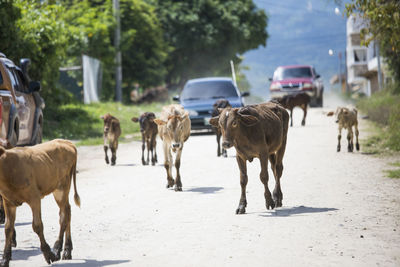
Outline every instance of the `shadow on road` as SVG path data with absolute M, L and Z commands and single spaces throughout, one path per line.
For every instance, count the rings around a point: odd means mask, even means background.
M 27 260 L 31 257 L 35 256 L 40 255 L 42 254 L 41 250 L 37 247 L 29 247 L 26 249 L 13 249 L 12 254 L 12 259 L 15 260 Z
M 267 211 L 267 214 L 261 214 L 258 216 L 267 217 L 276 217 L 274 216 L 284 217 L 296 215 L 300 214 L 313 213 L 317 213 L 333 211 L 339 210 L 335 208 L 316 208 L 303 206 L 299 206 L 297 207 L 285 208 L 281 208 L 271 211 Z
M 114 166 L 126 166 L 127 167 L 136 166 L 139 164 L 129 163 L 127 164 L 117 164 Z
M 57 262 L 56 266 L 60 266 L 71 267 L 80 266 L 93 267 L 104 266 L 120 264 L 130 262 L 130 260 L 105 260 L 101 261 L 85 259 L 81 259 L 85 262 L 73 263 L 67 261 L 61 262 Z
M 20 223 L 15 223 L 15 227 L 21 226 L 32 225 L 32 222 L 24 222 Z M 0 225 L 0 229 L 4 228 L 4 224 L 2 225 Z
M 196 188 L 192 188 L 184 191 L 187 192 L 195 192 L 205 194 L 213 194 L 224 189 L 223 187 L 198 187 Z

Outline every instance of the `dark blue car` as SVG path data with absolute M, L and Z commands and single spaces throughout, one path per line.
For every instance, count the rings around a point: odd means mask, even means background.
M 180 95 L 173 98 L 179 102 L 189 112 L 191 121 L 192 130 L 212 129 L 209 122 L 213 108 L 213 104 L 220 99 L 227 99 L 233 107 L 240 107 L 244 106 L 242 97 L 248 96 L 249 92 L 240 93 L 237 87 L 230 78 L 218 77 L 214 77 L 212 78 L 202 78 L 189 80 L 185 85 Z

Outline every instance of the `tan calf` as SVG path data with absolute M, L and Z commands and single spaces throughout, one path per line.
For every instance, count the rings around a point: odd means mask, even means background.
M 359 134 L 358 125 L 358 121 L 357 117 L 358 111 L 354 108 L 350 109 L 345 107 L 338 107 L 335 113 L 330 111 L 326 116 L 332 116 L 335 114 L 337 119 L 336 121 L 338 124 L 338 139 L 337 152 L 341 151 L 341 133 L 343 128 L 347 130 L 348 152 L 353 152 L 354 148 L 353 139 L 353 131 L 352 127 L 354 126 L 356 139 L 356 150 L 359 151 L 360 147 L 358 138 Z
M 76 147 L 70 141 L 58 139 L 30 147 L 20 147 L 7 150 L 0 146 L 0 193 L 3 197 L 3 202 L 6 214 L 5 235 L 5 246 L 3 255 L 3 259 L 0 266 L 8 266 L 11 259 L 11 253 L 12 239 L 15 232 L 14 226 L 16 214 L 16 208 L 24 203 L 28 204 L 32 211 L 33 220 L 32 225 L 34 231 L 39 237 L 41 243 L 40 247 L 47 263 L 51 263 L 60 259 L 64 236 L 65 233 L 65 239 L 63 259 L 71 259 L 72 244 L 71 235 L 71 208 L 69 202 L 69 194 L 72 177 L 75 189 L 74 200 L 76 205 L 80 207 L 80 199 L 76 187 L 76 174 L 77 152 Z M 41 199 L 45 196 L 52 193 L 60 209 L 60 229 L 58 238 L 54 245 L 52 252 L 44 237 L 43 230 L 43 225 L 41 217 Z
M 181 156 L 184 143 L 187 141 L 190 135 L 191 128 L 191 124 L 188 112 L 184 110 L 181 105 L 175 104 L 163 107 L 161 115 L 159 119 L 155 119 L 154 121 L 158 126 L 159 135 L 163 142 L 164 157 L 165 161 L 164 165 L 167 172 L 167 188 L 171 187 L 175 185 L 175 191 L 182 191 L 182 184 L 179 170 L 180 168 Z M 172 152 L 176 154 L 175 162 L 176 172 L 176 181 L 172 177 L 172 169 L 173 161 Z
M 110 149 L 112 154 L 111 161 L 111 165 L 115 165 L 116 161 L 116 153 L 118 146 L 118 139 L 121 134 L 121 131 L 120 124 L 119 120 L 108 113 L 106 115 L 102 116 L 100 117 L 102 118 L 104 122 L 103 133 L 104 144 L 105 158 L 106 163 L 109 164 L 109 160 L 107 152 L 109 147 Z

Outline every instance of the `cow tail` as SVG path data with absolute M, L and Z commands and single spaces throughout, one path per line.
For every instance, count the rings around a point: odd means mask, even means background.
M 79 195 L 77 191 L 76 180 L 76 161 L 73 167 L 73 176 L 74 192 L 74 201 L 77 206 L 80 207 L 80 203 L 81 204 Z

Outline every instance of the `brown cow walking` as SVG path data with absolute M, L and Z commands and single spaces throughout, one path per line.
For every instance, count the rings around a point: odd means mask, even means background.
M 293 110 L 296 106 L 300 107 L 303 111 L 303 118 L 301 124 L 303 127 L 305 124 L 305 122 L 307 114 L 307 109 L 308 105 L 310 102 L 310 97 L 308 94 L 304 93 L 298 93 L 296 94 L 290 95 L 286 95 L 282 97 L 275 98 L 271 101 L 273 102 L 277 102 L 287 109 L 290 110 L 290 124 L 291 128 L 293 125 Z
M 115 165 L 116 161 L 116 153 L 118 146 L 118 139 L 121 134 L 121 131 L 120 124 L 119 120 L 108 113 L 106 115 L 102 116 L 100 117 L 102 118 L 104 122 L 103 133 L 104 144 L 105 158 L 106 163 L 109 164 L 109 159 L 107 153 L 109 147 L 110 149 L 112 154 L 111 161 L 111 165 Z
M 3 197 L 3 202 L 7 219 L 5 226 L 5 246 L 3 255 L 3 259 L 0 266 L 8 266 L 11 259 L 11 254 L 12 238 L 15 231 L 14 226 L 16 214 L 16 208 L 26 202 L 31 207 L 33 219 L 32 226 L 34 231 L 39 237 L 41 245 L 40 246 L 46 261 L 49 264 L 60 259 L 63 246 L 64 233 L 65 239 L 63 259 L 72 259 L 71 252 L 73 248 L 71 237 L 71 208 L 69 202 L 69 194 L 72 178 L 74 185 L 74 200 L 76 205 L 80 207 L 80 198 L 77 192 L 76 183 L 76 175 L 77 153 L 76 147 L 70 141 L 58 139 L 31 147 L 15 148 L 7 150 L 0 146 L 0 193 Z M 52 252 L 44 237 L 43 230 L 43 225 L 41 217 L 41 199 L 52 192 L 60 210 L 60 229 L 58 238 L 54 245 Z
M 241 108 L 226 108 L 222 110 L 219 116 L 211 119 L 210 123 L 215 126 L 220 125 L 223 137 L 223 147 L 228 148 L 234 146 L 237 152 L 236 157 L 240 172 L 241 196 L 239 205 L 236 211 L 237 214 L 243 214 L 247 205 L 246 192 L 247 181 L 248 182 L 246 161 L 252 162 L 253 158 L 259 158 L 261 167 L 260 179 L 264 185 L 265 191 L 264 195 L 267 209 L 282 206 L 283 195 L 281 190 L 280 179 L 282 175 L 283 167 L 282 160 L 285 152 L 289 118 L 288 112 L 280 105 L 272 102 L 256 105 L 252 105 Z M 275 188 L 272 197 L 268 187 L 268 160 L 271 164 L 271 168 L 274 174 L 275 180 Z
M 228 100 L 224 99 L 219 99 L 221 100 L 217 100 L 213 105 L 212 117 L 215 117 L 219 115 L 219 110 L 221 110 L 228 107 L 232 107 L 231 106 Z M 222 155 L 221 154 L 224 156 L 222 157 L 227 157 L 227 151 L 226 149 L 222 147 L 222 153 L 221 152 L 220 140 L 222 135 L 221 130 L 219 126 L 215 127 L 216 126 L 212 126 L 213 131 L 216 133 L 217 145 L 217 155 L 218 157 Z
M 142 165 L 149 165 L 149 152 L 151 152 L 151 161 L 154 166 L 157 161 L 156 144 L 156 137 L 158 133 L 158 129 L 157 125 L 154 121 L 156 115 L 152 112 L 145 112 L 139 117 L 134 117 L 130 119 L 134 122 L 139 122 L 140 126 L 140 130 L 142 137 Z M 145 161 L 144 156 L 144 152 L 147 143 L 147 161 Z M 152 153 L 154 149 L 154 154 Z
M 165 162 L 164 165 L 167 172 L 167 188 L 171 187 L 175 185 L 175 191 L 182 191 L 182 184 L 179 169 L 180 169 L 181 157 L 183 146 L 190 136 L 191 127 L 191 123 L 188 112 L 184 110 L 181 105 L 174 104 L 163 107 L 163 109 L 160 118 L 154 120 L 158 127 L 160 137 L 163 142 L 163 146 Z M 172 179 L 172 171 L 173 159 L 171 151 L 176 153 L 175 163 L 176 171 L 176 179 Z

